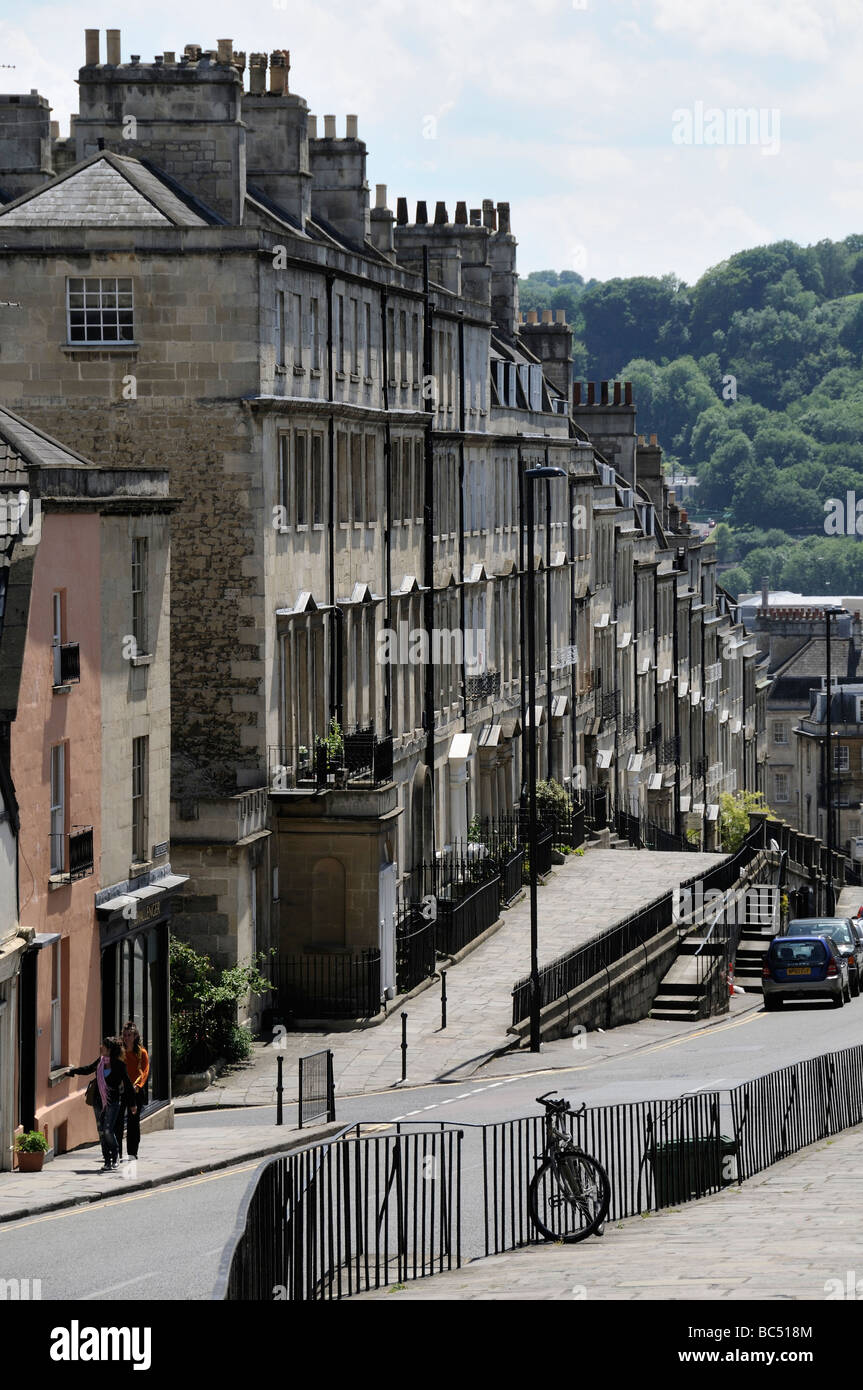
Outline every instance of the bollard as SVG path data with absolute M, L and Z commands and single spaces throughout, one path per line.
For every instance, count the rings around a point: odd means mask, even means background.
M 447 1006 L 446 983 L 446 971 L 441 969 L 441 1029 L 445 1029 L 447 1025 Z
M 277 1059 L 277 1084 L 276 1089 L 277 1099 L 276 1110 L 277 1108 L 276 1123 L 279 1126 L 283 1124 L 283 1057 L 280 1055 Z
M 402 1056 L 402 1070 L 401 1081 L 407 1080 L 407 1023 L 408 1015 L 406 1011 L 402 1011 L 401 1015 L 402 1025 L 402 1040 L 401 1044 Z

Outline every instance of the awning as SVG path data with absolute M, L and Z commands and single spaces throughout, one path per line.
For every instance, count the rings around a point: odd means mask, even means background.
M 697 707 L 701 700 L 701 690 L 692 690 L 690 693 L 690 701 L 691 707 Z
M 742 726 L 742 719 L 736 719 L 732 722 L 731 729 L 732 734 L 739 734 L 741 730 Z
M 552 718 L 560 718 L 566 715 L 569 705 L 569 697 L 565 695 L 552 697 Z
M 687 696 L 689 689 L 689 681 L 688 677 L 680 677 L 678 681 L 678 694 L 681 698 Z
M 654 773 L 650 775 L 648 786 L 648 790 L 653 791 L 657 791 L 662 789 L 663 778 L 661 773 Z
M 631 642 L 632 638 L 632 634 L 629 630 L 618 635 L 618 639 L 617 643 L 618 649 L 625 649 Z
M 503 729 L 501 724 L 488 724 L 481 729 L 478 739 L 478 748 L 498 747 L 503 737 Z
M 691 804 L 691 795 L 682 795 L 680 798 L 680 810 L 683 814 L 689 812 Z
M 719 813 L 719 805 L 714 803 L 707 806 L 707 817 L 709 821 L 714 822 L 718 819 Z
M 96 903 L 97 912 L 113 913 L 126 908 L 134 903 L 137 908 L 169 891 L 173 891 L 188 882 L 189 875 L 168 874 L 146 886 L 126 892 L 108 900 Z
M 596 765 L 598 769 L 605 770 L 610 768 L 614 753 L 614 749 L 598 750 L 596 757 Z
M 595 628 L 604 628 L 610 625 L 610 612 L 602 612 L 593 623 Z
M 540 705 L 534 707 L 533 717 L 537 728 L 541 726 L 545 721 L 545 707 Z M 529 728 L 531 725 L 531 712 L 530 708 L 526 708 L 525 715 L 525 727 Z
M 637 675 L 645 675 L 649 674 L 651 667 L 651 660 L 649 656 L 642 659 L 638 667 Z
M 595 717 L 589 721 L 584 730 L 584 735 L 587 737 L 597 737 L 601 729 L 601 720 L 599 717 Z
M 521 721 L 518 716 L 510 716 L 510 717 L 502 719 L 501 724 L 504 739 L 509 740 L 520 735 L 522 731 Z
M 730 713 L 728 709 L 723 709 L 720 713 L 719 720 L 720 725 L 727 723 L 728 722 Z
M 630 757 L 627 771 L 633 774 L 637 774 L 641 772 L 643 765 L 644 757 L 644 753 L 632 753 Z
M 695 802 L 692 806 L 692 813 L 699 816 L 704 816 L 705 806 L 704 802 Z
M 666 683 L 670 680 L 672 673 L 672 668 L 664 668 L 659 674 L 657 683 L 661 685 Z

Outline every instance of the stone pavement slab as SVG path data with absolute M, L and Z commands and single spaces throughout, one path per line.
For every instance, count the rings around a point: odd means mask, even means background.
M 739 1187 L 651 1215 L 608 1224 L 604 1236 L 571 1246 L 544 1244 L 474 1261 L 458 1270 L 363 1295 L 358 1298 L 418 1301 L 504 1300 L 567 1301 L 728 1299 L 733 1300 L 819 1300 L 860 1297 L 863 1292 L 863 1223 L 858 1219 L 863 1203 L 863 1126 L 858 1126 L 782 1161 Z
M 401 1083 L 401 1009 L 408 1012 L 408 1080 L 411 1084 L 467 1078 L 489 1059 L 517 1045 L 510 1034 L 512 986 L 529 971 L 529 903 L 526 897 L 503 914 L 503 925 L 484 943 L 447 971 L 447 1029 L 441 1031 L 439 985 L 390 1006 L 387 1019 L 351 1030 L 290 1032 L 277 1039 L 284 1061 L 285 1101 L 296 1101 L 298 1057 L 323 1049 L 333 1049 L 337 1096 L 378 1091 Z M 569 856 L 538 891 L 539 955 L 541 966 L 590 939 L 682 882 L 721 863 L 726 855 L 592 849 L 583 856 Z M 177 1099 L 177 1112 L 204 1108 L 275 1103 L 277 1050 L 273 1043 L 257 1043 L 250 1061 L 230 1068 L 204 1091 Z
M 141 1189 L 164 1185 L 205 1172 L 276 1154 L 335 1134 L 343 1127 L 337 1123 L 298 1130 L 286 1127 L 264 1129 L 259 1126 L 197 1127 L 192 1131 L 164 1130 L 143 1135 L 138 1161 L 125 1161 L 115 1173 L 103 1174 L 98 1171 L 102 1164 L 101 1148 L 95 1144 L 56 1157 L 37 1174 L 0 1172 L 0 1224 L 56 1209 L 109 1199 Z

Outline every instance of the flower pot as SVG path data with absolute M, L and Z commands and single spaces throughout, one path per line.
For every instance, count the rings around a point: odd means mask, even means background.
M 21 1172 L 38 1172 L 42 1171 L 45 1155 L 44 1151 L 39 1150 L 34 1152 L 22 1151 L 17 1151 L 18 1169 Z

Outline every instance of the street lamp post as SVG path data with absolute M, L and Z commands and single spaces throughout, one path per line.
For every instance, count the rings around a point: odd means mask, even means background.
M 826 639 L 826 766 L 825 770 L 826 792 L 826 834 L 828 855 L 827 878 L 827 914 L 832 916 L 835 910 L 835 892 L 833 872 L 834 834 L 834 824 L 832 786 L 833 758 L 832 731 L 832 686 L 831 653 L 832 618 L 839 609 L 835 607 L 825 607 Z
M 530 1051 L 539 1053 L 541 1044 L 540 1029 L 540 989 L 538 957 L 537 884 L 537 843 L 538 835 L 536 793 L 537 771 L 536 694 L 536 620 L 534 552 L 534 480 L 568 476 L 564 470 L 557 467 L 545 466 L 525 469 L 526 491 L 527 568 L 528 576 L 527 610 L 528 720 L 529 855 L 531 960 L 530 979 Z

